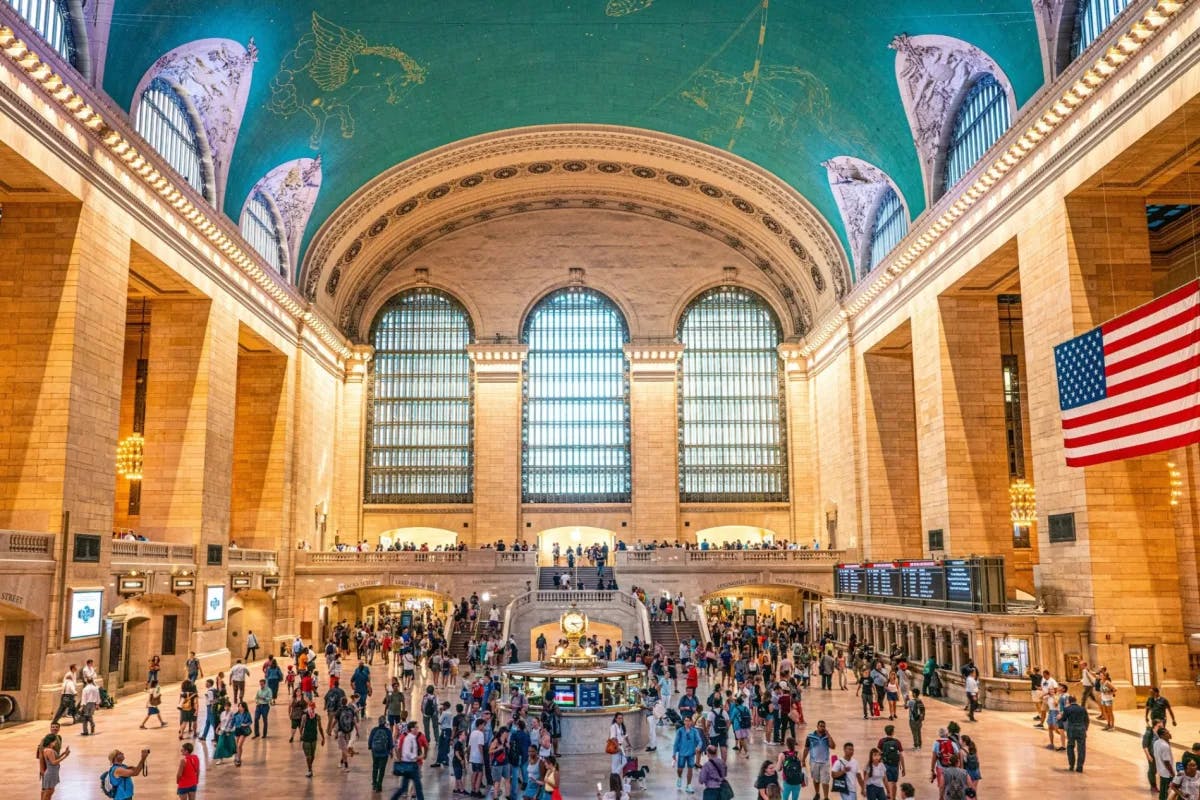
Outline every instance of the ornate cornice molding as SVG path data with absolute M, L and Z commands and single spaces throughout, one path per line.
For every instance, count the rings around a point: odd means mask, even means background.
M 678 206 L 737 221 L 729 225 L 744 230 L 764 228 L 793 252 L 791 270 L 798 277 L 796 289 L 809 282 L 813 266 L 820 279 L 811 296 L 821 294 L 826 275 L 839 297 L 850 287 L 848 262 L 833 229 L 808 201 L 771 174 L 730 154 L 690 141 L 653 132 L 614 126 L 548 126 L 512 130 L 468 139 L 416 157 L 378 176 L 343 204 L 319 229 L 304 259 L 302 286 L 307 297 L 327 307 L 329 284 L 321 281 L 367 252 L 375 239 L 403 244 L 410 225 L 424 213 L 426 220 L 453 217 L 456 205 L 490 195 L 499 183 L 556 185 L 569 179 L 571 188 L 581 190 L 593 185 L 611 190 L 622 184 L 632 187 L 625 191 L 673 201 Z M 338 309 L 345 303 L 340 297 L 332 301 Z M 340 274 L 332 293 L 339 294 Z

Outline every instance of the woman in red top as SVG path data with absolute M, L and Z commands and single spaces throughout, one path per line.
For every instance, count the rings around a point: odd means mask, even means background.
M 185 800 L 195 800 L 199 777 L 200 760 L 194 753 L 194 745 L 190 742 L 185 742 L 181 747 L 181 758 L 177 772 L 177 795 Z

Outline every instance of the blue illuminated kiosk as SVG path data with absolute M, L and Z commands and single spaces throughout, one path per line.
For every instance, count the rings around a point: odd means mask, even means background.
M 545 661 L 514 663 L 500 668 L 504 699 L 510 696 L 510 687 L 517 686 L 528 699 L 531 715 L 540 714 L 545 698 L 550 697 L 559 707 L 561 718 L 560 755 L 591 754 L 602 753 L 613 714 L 620 712 L 625 714 L 626 729 L 632 746 L 639 749 L 644 746 L 646 731 L 641 696 L 647 680 L 647 668 L 640 663 L 599 660 L 588 645 L 589 625 L 587 616 L 572 604 L 560 617 L 561 638 L 552 656 Z M 501 716 L 506 723 L 512 718 L 508 703 L 501 703 Z

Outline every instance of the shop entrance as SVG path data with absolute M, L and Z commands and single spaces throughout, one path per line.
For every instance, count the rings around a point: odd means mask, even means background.
M 544 530 L 538 535 L 539 566 L 553 566 L 553 548 L 557 544 L 562 556 L 560 564 L 566 565 L 566 552 L 568 548 L 585 551 L 593 545 L 608 545 L 610 554 L 615 551 L 616 536 L 614 532 L 606 529 L 582 526 L 566 526 Z M 615 559 L 611 554 L 609 564 Z

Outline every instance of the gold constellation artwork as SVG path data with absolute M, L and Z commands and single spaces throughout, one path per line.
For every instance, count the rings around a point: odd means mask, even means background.
M 605 14 L 610 17 L 620 17 L 634 14 L 648 8 L 652 5 L 653 0 L 608 0 L 605 10 Z
M 386 90 L 385 103 L 396 105 L 413 86 L 425 82 L 426 69 L 403 51 L 390 45 L 373 45 L 360 33 L 338 25 L 314 12 L 312 16 L 312 29 L 301 37 L 295 47 L 285 55 L 270 85 L 271 96 L 268 107 L 272 112 L 287 117 L 301 111 L 313 121 L 309 144 L 312 149 L 319 149 L 329 119 L 337 119 L 342 138 L 353 138 L 355 132 L 354 105 L 364 93 Z

